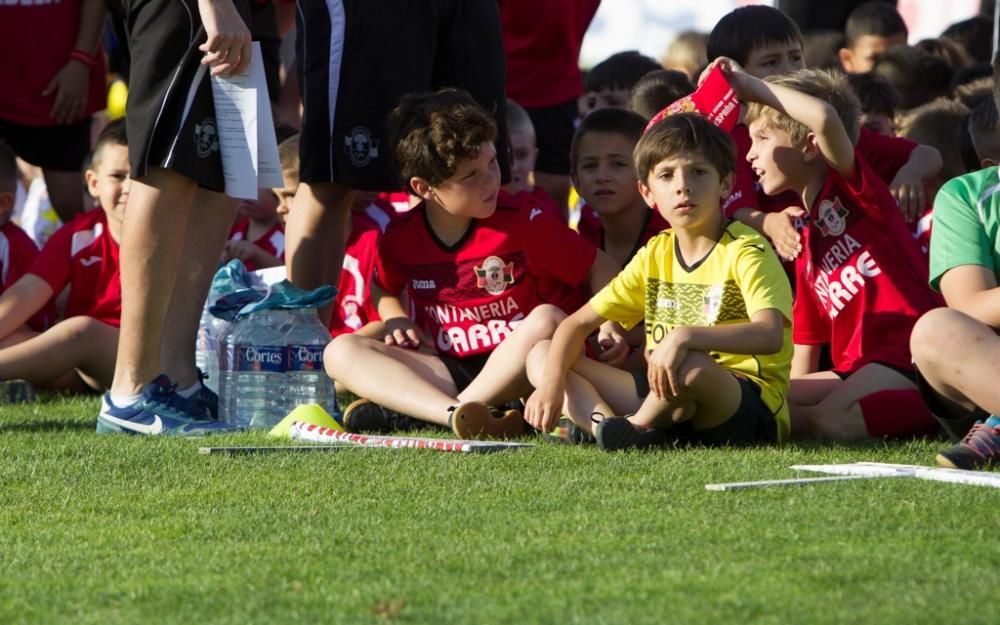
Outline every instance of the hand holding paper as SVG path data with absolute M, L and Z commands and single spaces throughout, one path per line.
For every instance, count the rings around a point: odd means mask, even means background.
M 285 185 L 281 174 L 276 140 L 264 73 L 259 42 L 253 42 L 251 60 L 249 65 L 244 72 L 230 76 L 212 75 L 211 81 L 225 182 L 225 193 L 232 198 L 253 199 L 257 197 L 259 187 L 279 188 Z

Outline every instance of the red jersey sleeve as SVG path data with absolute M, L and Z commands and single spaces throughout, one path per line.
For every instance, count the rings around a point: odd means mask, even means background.
M 405 278 L 395 259 L 394 250 L 394 243 L 397 239 L 391 226 L 378 243 L 378 253 L 375 261 L 374 282 L 383 290 L 391 294 L 400 294 L 406 287 Z
M 2 292 L 26 273 L 39 253 L 37 246 L 23 230 L 15 224 L 9 222 L 0 229 L 0 249 L 0 271 L 2 271 L 2 281 L 0 281 L 0 292 Z
M 75 222 L 70 222 L 60 228 L 51 236 L 37 256 L 27 272 L 36 275 L 49 284 L 55 294 L 59 294 L 69 281 L 72 258 L 72 239 L 74 232 L 73 226 Z
M 575 287 L 581 285 L 587 278 L 597 253 L 597 248 L 549 213 L 535 209 L 521 212 L 523 224 L 519 229 L 522 235 L 527 265 L 532 272 L 553 277 L 567 285 Z
M 887 184 L 893 180 L 898 172 L 908 161 L 911 154 L 918 144 L 905 138 L 899 137 L 886 136 L 866 128 L 861 128 L 856 153 L 861 154 L 875 173 Z
M 733 128 L 731 135 L 736 146 L 736 157 L 733 187 L 730 194 L 722 204 L 723 211 L 726 217 L 731 218 L 735 211 L 742 208 L 758 209 L 757 192 L 754 173 L 746 157 L 751 145 L 751 139 L 746 125 L 739 124 Z

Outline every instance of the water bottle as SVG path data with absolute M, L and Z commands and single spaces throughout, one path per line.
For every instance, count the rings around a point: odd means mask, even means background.
M 284 341 L 274 322 L 272 311 L 263 310 L 252 313 L 237 323 L 226 341 L 226 369 L 223 373 L 224 385 L 226 396 L 223 402 L 223 421 L 245 427 L 260 429 L 270 429 L 285 416 L 284 404 L 282 400 L 286 366 L 286 350 Z
M 209 309 L 216 301 L 221 294 L 213 289 L 207 297 L 201 316 L 196 340 L 195 361 L 196 365 L 207 377 L 202 383 L 217 394 L 221 393 L 220 368 L 220 357 L 224 344 L 218 340 L 227 331 L 231 324 L 224 320 L 217 318 L 210 313 Z
M 314 308 L 286 310 L 285 319 L 280 328 L 284 335 L 288 357 L 285 390 L 286 409 L 290 411 L 303 404 L 318 404 L 332 416 L 338 417 L 336 399 L 332 381 L 325 372 L 323 364 L 323 351 L 331 339 L 329 331 L 321 322 Z

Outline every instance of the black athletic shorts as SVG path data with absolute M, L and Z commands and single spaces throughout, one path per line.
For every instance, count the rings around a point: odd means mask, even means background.
M 117 22 L 116 29 L 125 36 L 130 61 L 129 90 L 126 121 L 132 178 L 142 179 L 152 167 L 166 168 L 192 179 L 202 187 L 217 192 L 225 191 L 216 119 L 208 71 L 200 62 L 204 53 L 197 49 L 207 38 L 200 20 L 197 0 L 109 0 L 109 9 Z M 233 0 L 244 19 L 249 25 L 249 7 L 244 0 Z
M 452 379 L 457 388 L 457 392 L 460 393 L 478 376 L 485 366 L 490 354 L 483 354 L 460 358 L 449 356 L 441 356 L 441 359 L 447 368 Z
M 91 117 L 69 124 L 37 127 L 18 124 L 0 119 L 0 139 L 8 144 L 19 157 L 31 164 L 46 170 L 66 172 L 80 172 L 90 148 L 91 130 Z
M 689 420 L 670 429 L 670 433 L 675 435 L 678 442 L 684 444 L 699 444 L 711 446 L 769 444 L 778 443 L 778 433 L 775 415 L 761 398 L 761 390 L 758 384 L 742 376 L 734 375 L 740 386 L 741 392 L 740 403 L 735 413 L 725 422 L 715 427 L 696 431 Z M 637 394 L 640 398 L 645 398 L 650 392 L 646 371 L 632 372 Z
M 889 369 L 893 370 L 912 382 L 917 383 L 917 375 L 914 370 L 907 369 L 881 361 L 876 360 L 866 364 L 877 364 Z M 833 370 L 834 375 L 835 374 L 843 380 L 845 380 L 859 370 L 860 368 L 854 371 L 848 372 Z
M 556 175 L 570 175 L 570 147 L 579 115 L 577 97 L 560 104 L 549 107 L 525 109 L 531 120 L 535 131 L 538 154 L 534 171 Z
M 463 89 L 495 116 L 498 125 L 497 156 L 504 182 L 510 180 L 505 108 L 505 61 L 497 0 L 427 0 L 419 2 L 399 0 L 297 0 L 297 59 L 304 110 L 300 143 L 300 180 L 307 183 L 336 182 L 352 188 L 373 191 L 398 190 L 403 184 L 392 162 L 392 151 L 386 128 L 386 118 L 404 94 L 455 86 Z
M 970 411 L 952 402 L 947 402 L 933 389 L 914 364 L 917 386 L 924 404 L 939 423 L 947 435 L 954 443 L 962 440 L 977 421 L 985 421 L 991 415 L 986 411 L 978 407 Z

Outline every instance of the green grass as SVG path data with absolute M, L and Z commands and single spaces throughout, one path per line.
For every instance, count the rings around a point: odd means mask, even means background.
M 673 451 L 611 455 L 592 448 L 544 445 L 528 451 L 486 455 L 462 455 L 417 451 L 351 450 L 337 453 L 220 457 L 197 454 L 206 441 L 94 435 L 97 400 L 47 398 L 30 406 L 0 406 L 0 623 L 551 623 L 1000 623 L 993 583 L 1000 565 L 998 490 L 911 480 L 866 480 L 793 488 L 721 493 L 705 491 L 704 483 L 793 477 L 789 464 L 870 461 L 928 464 L 941 445 L 940 441 L 842 446 L 789 446 L 779 449 Z M 262 434 L 211 439 L 211 444 L 271 444 Z

